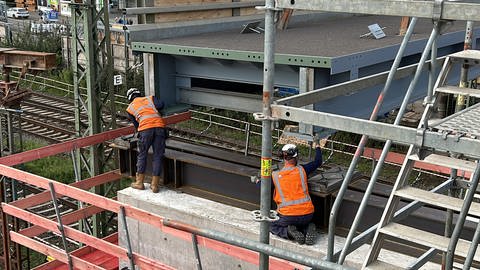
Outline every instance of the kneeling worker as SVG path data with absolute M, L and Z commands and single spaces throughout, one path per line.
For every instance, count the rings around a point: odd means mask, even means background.
M 138 145 L 137 168 L 136 181 L 130 185 L 132 188 L 144 190 L 144 182 L 148 151 L 151 145 L 153 147 L 153 155 L 152 166 L 153 168 L 151 186 L 151 190 L 156 194 L 159 190 L 159 182 L 162 171 L 162 165 L 165 148 L 165 141 L 167 136 L 164 121 L 159 112 L 165 106 L 161 100 L 154 96 L 143 97 L 139 90 L 135 88 L 130 88 L 127 92 L 127 99 L 131 102 L 127 109 L 129 117 L 138 132 L 139 141 Z
M 298 151 L 297 146 L 292 144 L 287 144 L 283 146 L 281 153 L 284 162 L 284 166 L 281 170 L 273 172 L 272 177 L 275 189 L 274 192 L 274 200 L 277 205 L 277 211 L 280 219 L 272 223 L 270 231 L 274 234 L 286 239 L 292 239 L 300 244 L 313 245 L 316 237 L 316 231 L 315 224 L 311 223 L 314 212 L 314 208 L 309 194 L 307 182 L 307 176 L 318 168 L 322 163 L 322 152 L 318 142 L 314 142 L 313 146 L 316 152 L 314 161 L 301 165 L 297 165 Z

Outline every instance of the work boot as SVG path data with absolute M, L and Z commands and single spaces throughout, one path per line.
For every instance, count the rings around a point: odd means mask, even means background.
M 295 225 L 289 225 L 287 228 L 287 233 L 290 239 L 292 239 L 296 242 L 301 245 L 305 243 L 305 237 L 302 232 L 298 231 Z
M 144 183 L 145 174 L 136 173 L 136 181 L 132 183 L 131 182 L 131 187 L 135 189 L 142 190 L 146 189 L 145 188 L 143 183 Z
M 158 193 L 159 189 L 159 186 L 160 176 L 152 176 L 152 179 L 150 187 L 153 193 Z
M 316 227 L 314 223 L 309 223 L 307 229 L 307 231 L 305 237 L 305 244 L 308 245 L 313 245 L 315 242 L 317 236 L 316 233 Z

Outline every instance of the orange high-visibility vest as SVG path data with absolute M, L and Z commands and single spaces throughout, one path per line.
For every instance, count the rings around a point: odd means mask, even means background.
M 127 108 L 127 112 L 134 116 L 136 120 L 139 124 L 138 131 L 140 131 L 151 128 L 160 127 L 165 127 L 165 123 L 163 119 L 160 115 L 155 107 L 153 100 L 153 96 L 148 96 L 146 97 L 138 97 L 133 100 Z
M 281 214 L 286 216 L 303 215 L 314 213 L 314 207 L 309 196 L 306 172 L 302 166 L 295 166 L 287 164 L 282 170 L 273 172 L 272 177 L 275 188 L 274 195 L 274 200 L 277 205 L 277 211 Z

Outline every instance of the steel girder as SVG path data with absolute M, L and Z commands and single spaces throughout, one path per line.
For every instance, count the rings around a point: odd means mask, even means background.
M 116 124 L 114 107 L 115 103 L 113 83 L 112 79 L 113 69 L 113 62 L 109 28 L 108 1 L 104 0 L 100 3 L 104 5 L 97 6 L 95 1 L 86 0 L 82 3 L 72 3 L 72 34 L 73 38 L 72 45 L 73 55 L 75 112 L 76 118 L 76 134 L 78 138 L 93 135 L 114 128 Z M 89 176 L 94 176 L 104 172 L 107 161 L 102 144 L 96 144 L 84 150 L 75 149 L 75 167 L 79 168 L 76 172 L 77 181 L 82 179 L 82 169 L 86 170 Z M 85 111 L 88 115 L 88 122 L 83 122 L 80 117 Z M 86 93 L 81 91 L 80 83 L 86 83 Z M 95 193 L 103 193 L 102 187 L 95 187 Z M 94 230 L 98 233 L 102 230 L 98 228 Z M 98 227 L 100 222 L 94 222 Z

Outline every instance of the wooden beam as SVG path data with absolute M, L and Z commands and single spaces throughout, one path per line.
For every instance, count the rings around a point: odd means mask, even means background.
M 401 20 L 399 31 L 399 36 L 405 36 L 406 33 L 409 25 L 410 19 L 411 18 L 407 16 L 403 16 Z
M 10 239 L 15 242 L 19 244 L 39 252 L 46 255 L 50 256 L 64 263 L 68 264 L 68 257 L 65 251 L 47 245 L 36 241 L 23 235 L 13 231 L 10 231 Z M 91 263 L 81 259 L 75 256 L 71 255 L 72 263 L 75 269 L 83 269 L 102 270 L 106 270 L 103 268 L 95 265 Z
M 279 20 L 277 24 L 277 29 L 280 30 L 284 30 L 287 28 L 290 18 L 291 17 L 293 13 L 293 9 L 284 9 Z

